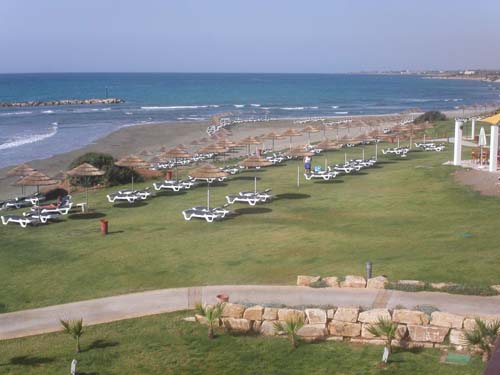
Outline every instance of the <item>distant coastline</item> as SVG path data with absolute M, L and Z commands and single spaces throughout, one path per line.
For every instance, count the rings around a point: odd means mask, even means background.
M 118 98 L 106 98 L 102 99 L 96 98 L 90 99 L 68 99 L 60 100 L 38 101 L 8 102 L 0 102 L 0 107 L 6 108 L 7 107 L 29 107 L 50 106 L 73 105 L 85 105 L 106 104 L 104 105 L 124 103 L 125 100 Z

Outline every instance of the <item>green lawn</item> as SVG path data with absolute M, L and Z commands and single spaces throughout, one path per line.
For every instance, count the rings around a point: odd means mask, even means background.
M 0 227 L 0 271 L 3 281 L 0 290 L 0 309 L 8 311 L 150 289 L 209 284 L 294 284 L 298 274 L 330 275 L 363 274 L 365 261 L 372 260 L 375 274 L 386 274 L 391 279 L 417 279 L 440 282 L 445 281 L 483 285 L 500 284 L 500 250 L 498 246 L 498 218 L 500 199 L 481 196 L 453 182 L 450 176 L 454 168 L 442 166 L 442 162 L 450 159 L 452 149 L 442 153 L 412 152 L 407 160 L 383 158 L 379 166 L 356 175 L 339 178 L 332 182 L 307 182 L 302 178 L 300 189 L 296 188 L 297 160 L 258 172 L 260 189 L 271 187 L 279 199 L 270 204 L 252 208 L 242 205 L 233 206 L 241 215 L 226 221 L 210 224 L 203 221 L 183 221 L 181 210 L 206 202 L 206 187 L 199 187 L 184 194 L 158 196 L 142 205 L 114 207 L 105 200 L 106 190 L 90 194 L 90 200 L 96 210 L 95 218 L 83 219 L 77 214 L 50 225 L 24 229 L 16 226 Z M 222 204 L 225 194 L 252 189 L 252 172 L 245 172 L 227 183 L 212 188 L 212 202 Z M 99 214 L 109 220 L 111 234 L 103 237 L 99 233 Z M 344 151 L 327 153 L 329 162 L 344 160 Z M 361 156 L 361 149 L 348 149 L 348 157 Z M 323 164 L 322 156 L 314 159 L 314 164 Z M 75 196 L 75 202 L 83 201 L 83 196 Z
M 180 318 L 190 313 L 174 313 L 101 325 L 87 328 L 82 338 L 82 352 L 77 356 L 80 374 L 119 375 L 134 374 L 242 374 L 318 374 L 349 374 L 370 375 L 374 374 L 451 375 L 480 375 L 484 366 L 477 357 L 464 366 L 440 364 L 439 359 L 441 354 L 440 350 L 396 351 L 387 367 L 382 369 L 378 367 L 382 352 L 382 347 L 370 345 L 353 345 L 336 342 L 328 342 L 316 344 L 303 344 L 293 352 L 287 340 L 280 338 L 268 338 L 256 336 L 232 336 L 224 333 L 213 341 L 208 340 L 205 327 L 195 323 L 184 322 Z M 70 363 L 74 357 L 74 341 L 64 333 L 58 333 L 0 342 L 0 373 L 13 375 L 48 374 L 68 374 Z

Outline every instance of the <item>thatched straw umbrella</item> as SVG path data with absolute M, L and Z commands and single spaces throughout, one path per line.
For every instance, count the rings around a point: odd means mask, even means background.
M 214 180 L 218 178 L 227 177 L 229 174 L 216 167 L 211 164 L 204 164 L 204 165 L 192 171 L 190 174 L 193 178 L 207 179 L 207 208 L 210 209 L 210 184 L 211 180 Z
M 144 160 L 134 155 L 130 155 L 128 156 L 123 158 L 114 163 L 116 164 L 114 165 L 121 167 L 127 167 L 133 170 L 141 169 L 145 169 L 149 168 L 150 164 Z M 134 190 L 134 176 L 132 173 L 132 190 Z
M 292 148 L 292 137 L 295 137 L 303 135 L 298 130 L 291 128 L 290 128 L 281 134 L 283 136 L 289 137 L 290 141 L 289 149 L 291 150 Z
M 187 146 L 181 143 L 182 144 L 178 144 L 175 148 L 183 150 L 187 150 L 188 149 Z
M 17 181 L 16 185 L 27 186 L 37 186 L 37 194 L 39 194 L 39 190 L 40 186 L 47 186 L 56 185 L 60 182 L 57 180 L 55 180 L 41 172 L 35 170 L 26 176 Z M 40 207 L 38 209 L 38 213 L 40 216 Z M 39 207 L 39 203 L 38 206 Z
M 175 162 L 176 176 L 176 181 L 178 181 L 178 169 L 177 160 L 180 159 L 186 159 L 191 157 L 191 155 L 184 149 L 176 147 L 177 148 L 170 149 L 161 155 L 167 158 L 174 158 Z
M 214 143 L 215 144 L 210 144 L 204 147 L 197 152 L 202 153 L 213 153 L 214 155 L 214 160 L 216 156 L 216 155 L 222 153 L 225 160 L 225 154 L 228 150 L 228 149 L 224 147 Z
M 272 166 L 272 162 L 259 156 L 255 155 L 256 156 L 251 156 L 248 158 L 238 163 L 239 166 L 242 166 L 246 168 L 250 168 L 259 169 L 262 167 Z M 254 193 L 258 192 L 257 191 L 257 177 L 255 174 L 254 179 Z
M 310 126 L 304 127 L 306 128 L 301 129 L 301 133 L 307 133 L 308 137 L 308 144 L 310 144 L 310 137 L 311 133 L 316 133 L 320 132 L 320 130 L 314 127 L 309 125 Z
M 239 144 L 242 145 L 246 145 L 247 147 L 247 154 L 250 154 L 250 146 L 252 145 L 256 145 L 256 146 L 261 144 L 261 142 L 254 137 L 250 137 L 250 136 L 239 141 Z
M 285 137 L 275 132 L 271 132 L 262 137 L 264 139 L 272 140 L 272 149 L 274 152 L 275 146 L 275 140 L 278 140 L 285 139 Z
M 8 177 L 24 177 L 35 171 L 36 170 L 27 164 L 21 164 L 8 171 L 7 174 Z M 21 194 L 24 195 L 24 185 L 21 185 Z
M 202 144 L 197 140 L 192 140 L 194 141 L 190 142 L 190 145 L 196 146 Z
M 99 169 L 88 163 L 84 163 L 67 172 L 67 175 L 74 177 L 84 177 L 86 180 L 85 186 L 86 190 L 86 205 L 87 209 L 89 208 L 88 199 L 88 191 L 89 177 L 103 176 L 106 172 Z
M 203 139 L 202 137 L 199 141 L 200 144 L 204 144 L 209 142 L 209 141 L 205 136 Z

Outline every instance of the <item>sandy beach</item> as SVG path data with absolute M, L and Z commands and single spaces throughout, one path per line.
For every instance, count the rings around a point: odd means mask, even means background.
M 108 153 L 117 158 L 146 149 L 156 154 L 162 146 L 169 148 L 181 143 L 188 146 L 190 152 L 194 152 L 201 146 L 189 146 L 189 143 L 194 140 L 207 137 L 206 129 L 209 124 L 209 121 L 198 122 L 170 122 L 132 126 L 120 129 L 90 144 L 70 152 L 59 154 L 43 160 L 34 160 L 28 163 L 33 167 L 51 176 L 68 169 L 69 164 L 77 157 L 87 152 L 97 152 Z M 232 135 L 230 140 L 238 140 L 248 136 L 255 136 L 274 131 L 279 133 L 290 127 L 300 129 L 308 125 L 316 125 L 321 123 L 312 121 L 306 124 L 302 118 L 290 118 L 259 122 L 253 122 L 231 127 Z M 403 116 L 399 114 L 351 116 L 352 121 L 348 135 L 353 137 L 377 128 L 392 127 L 398 125 Z M 0 199 L 10 198 L 18 195 L 20 191 L 19 187 L 14 185 L 17 177 L 6 177 L 7 172 L 12 166 L 0 169 Z M 274 142 L 277 150 L 286 148 L 291 142 L 287 139 Z M 307 143 L 307 135 L 292 138 L 292 144 L 297 145 Z M 311 141 L 317 141 L 323 139 L 323 132 L 311 134 Z M 337 136 L 337 130 L 331 130 L 326 133 L 327 138 L 334 140 Z M 451 117 L 463 115 L 462 110 L 446 112 L 447 116 Z M 348 134 L 346 129 L 338 129 L 339 138 Z M 342 119 L 343 117 L 331 118 L 332 121 Z M 466 111 L 464 115 L 471 115 L 472 111 Z M 270 147 L 271 142 L 267 141 L 266 147 Z

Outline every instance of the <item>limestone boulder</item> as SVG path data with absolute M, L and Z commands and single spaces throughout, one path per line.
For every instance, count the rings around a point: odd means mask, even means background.
M 361 312 L 358 317 L 358 321 L 364 323 L 369 323 L 373 324 L 378 323 L 380 319 L 389 320 L 391 320 L 391 315 L 388 309 L 373 309 Z
M 252 329 L 253 322 L 246 319 L 238 318 L 224 318 L 223 321 L 224 326 L 229 330 L 233 332 L 242 333 L 247 333 L 251 331 Z
M 356 337 L 361 335 L 361 323 L 353 323 L 333 320 L 329 323 L 328 327 L 329 333 L 333 336 Z
M 278 320 L 283 321 L 296 321 L 300 320 L 305 321 L 305 315 L 304 311 L 293 309 L 279 309 L 278 312 Z
M 278 308 L 272 308 L 266 307 L 264 310 L 263 317 L 262 315 L 262 320 L 269 320 L 273 321 L 274 320 L 278 320 Z
M 427 326 L 417 325 L 407 325 L 408 330 L 410 339 L 415 342 L 422 342 L 443 343 L 445 338 L 451 329 L 444 327 Z
M 326 277 L 322 279 L 328 287 L 336 288 L 340 287 L 339 281 L 338 277 Z
M 264 320 L 260 326 L 259 331 L 262 335 L 267 336 L 273 336 L 277 335 L 274 324 L 277 321 L 274 321 Z
M 348 275 L 344 278 L 346 279 L 339 284 L 343 288 L 365 288 L 366 286 L 366 282 L 365 278 L 361 276 L 352 275 Z
M 244 305 L 231 303 L 224 303 L 223 311 L 222 313 L 222 317 L 227 318 L 234 318 L 238 319 L 243 317 L 244 312 L 246 308 Z
M 308 324 L 326 324 L 327 320 L 327 315 L 325 311 L 326 310 L 318 309 L 306 309 L 305 312 L 307 318 Z
M 312 276 L 301 275 L 297 276 L 297 286 L 308 286 L 312 283 L 314 282 L 318 282 L 321 278 L 320 276 Z
M 323 326 L 322 327 L 315 325 L 304 325 L 297 331 L 297 335 L 304 340 L 304 341 L 309 342 L 321 341 L 325 339 L 328 334 L 328 333 L 327 329 Z
M 400 309 L 395 309 L 393 312 L 392 320 L 397 323 L 417 325 L 424 325 L 429 323 L 429 319 L 428 315 L 421 311 L 414 310 Z
M 464 317 L 459 315 L 444 312 L 436 311 L 431 314 L 431 324 L 435 326 L 445 327 L 459 329 L 463 328 Z
M 262 324 L 262 321 L 253 321 L 252 330 L 252 331 L 256 333 L 260 333 L 260 329 Z
M 385 288 L 389 281 L 388 281 L 387 277 L 383 276 L 376 276 L 376 277 L 368 279 L 366 287 L 368 288 L 375 289 L 385 289 Z
M 328 309 L 327 312 L 327 319 L 330 320 L 334 319 L 334 315 L 336 311 L 336 309 Z
M 465 338 L 464 335 L 464 330 L 458 329 L 451 329 L 449 337 L 450 344 L 457 346 L 465 346 L 466 344 Z
M 246 309 L 243 314 L 243 318 L 249 320 L 258 321 L 262 320 L 264 309 L 262 306 L 258 305 L 254 306 L 253 306 Z
M 454 286 L 457 284 L 451 283 L 440 282 L 438 283 L 430 283 L 430 284 L 432 288 L 440 290 L 443 289 Z
M 356 323 L 357 321 L 359 313 L 359 308 L 357 307 L 340 307 L 335 311 L 334 318 L 332 319 L 339 321 Z

